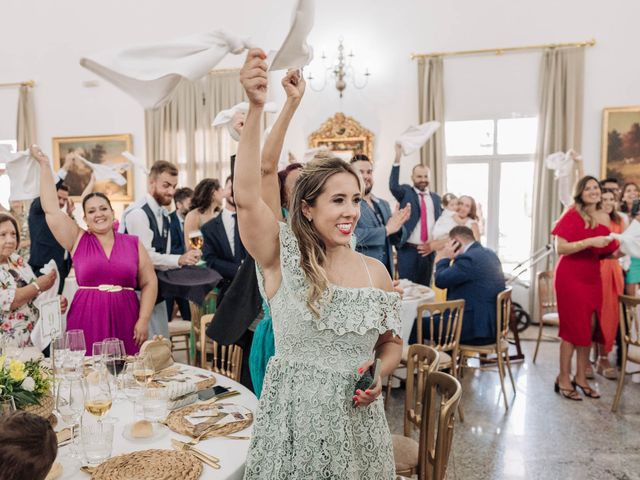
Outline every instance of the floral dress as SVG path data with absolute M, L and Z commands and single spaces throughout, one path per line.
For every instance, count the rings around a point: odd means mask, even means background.
M 373 357 L 373 350 L 380 335 L 390 330 L 400 334 L 399 295 L 372 287 L 358 288 L 332 287 L 332 299 L 323 298 L 320 318 L 316 318 L 306 305 L 308 285 L 300 265 L 300 252 L 296 238 L 288 225 L 280 223 L 280 254 L 282 282 L 278 291 L 270 301 L 275 342 L 275 354 L 269 361 L 255 421 L 245 472 L 245 480 L 325 479 L 338 480 L 391 480 L 396 477 L 391 439 L 381 398 L 364 408 L 354 408 L 352 399 L 358 378 L 357 369 L 360 364 Z M 258 265 L 259 286 L 264 299 L 264 281 Z
M 15 310 L 11 310 L 11 304 L 15 298 L 16 290 L 33 282 L 36 278 L 32 270 L 22 257 L 13 253 L 5 264 L 0 264 L 0 336 L 4 338 L 8 337 L 17 340 L 19 347 L 31 346 L 30 334 L 39 316 L 39 312 L 32 300 Z

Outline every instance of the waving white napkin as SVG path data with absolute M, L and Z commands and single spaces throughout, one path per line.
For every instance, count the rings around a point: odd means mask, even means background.
M 28 150 L 15 152 L 11 152 L 10 147 L 6 145 L 0 145 L 0 163 L 6 163 L 6 173 L 9 177 L 10 181 L 10 201 L 32 200 L 40 196 L 39 189 L 40 168 L 38 162 L 31 157 Z
M 111 164 L 99 164 L 93 163 L 80 156 L 77 157 L 86 165 L 93 170 L 96 180 L 108 180 L 113 182 L 120 186 L 124 186 L 126 183 L 126 178 L 117 170 L 127 169 L 131 166 L 127 163 Z
M 578 153 L 571 149 L 567 152 L 557 152 L 550 155 L 545 159 L 545 166 L 549 169 L 554 170 L 554 176 L 558 183 L 558 188 L 559 198 L 564 206 L 569 206 L 572 202 L 572 188 L 576 181 L 576 177 L 575 162 L 583 159 Z
M 307 38 L 313 26 L 315 5 L 313 0 L 298 0 L 293 12 L 290 29 L 284 42 L 278 51 L 270 51 L 267 60 L 270 71 L 274 71 L 292 68 L 301 68 L 309 64 L 313 57 L 313 49 L 307 42 Z
M 146 175 L 149 175 L 149 170 L 142 160 L 139 159 L 129 152 L 128 151 L 124 151 L 121 155 L 127 159 L 132 164 L 142 172 Z
M 620 242 L 620 250 L 627 255 L 633 257 L 640 258 L 640 222 L 634 219 L 630 223 L 628 228 L 622 233 L 610 233 L 609 238 L 617 240 Z
M 403 153 L 406 156 L 418 151 L 430 139 L 440 126 L 440 122 L 432 121 L 433 122 L 428 122 L 415 126 L 411 126 L 406 130 L 400 136 L 395 142 L 402 147 Z
M 56 278 L 52 287 L 49 289 L 41 293 L 34 301 L 34 305 L 39 308 L 42 303 L 55 299 L 58 295 L 58 291 L 60 283 L 60 278 L 57 266 L 54 260 L 51 260 L 41 268 L 40 272 L 45 275 L 52 271 L 56 271 Z M 45 349 L 51 342 L 51 338 L 47 338 L 43 339 L 41 331 L 42 327 L 42 323 L 39 318 L 30 334 L 30 337 L 33 345 L 41 351 Z
M 210 32 L 197 34 L 163 43 L 124 48 L 115 48 L 87 55 L 80 60 L 80 64 L 113 84 L 134 98 L 146 109 L 158 108 L 170 99 L 172 93 L 182 79 L 197 80 L 203 77 L 229 53 L 239 54 L 249 47 L 248 41 L 219 30 Z
M 247 113 L 250 105 L 246 102 L 241 102 L 228 109 L 220 111 L 216 116 L 211 125 L 213 127 L 226 126 L 231 136 L 235 141 L 239 141 L 241 132 L 234 128 L 234 124 L 233 120 L 236 115 L 241 114 L 245 114 Z M 266 113 L 277 113 L 278 108 L 274 101 L 265 103 L 263 111 Z

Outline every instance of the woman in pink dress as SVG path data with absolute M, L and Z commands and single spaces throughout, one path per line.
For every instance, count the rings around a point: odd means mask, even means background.
M 40 185 L 41 201 L 48 225 L 57 241 L 71 254 L 78 284 L 78 290 L 73 299 L 67 318 L 67 329 L 83 329 L 88 354 L 91 354 L 93 343 L 113 336 L 123 341 L 128 354 L 135 354 L 148 335 L 148 326 L 157 293 L 157 280 L 149 256 L 137 237 L 118 233 L 113 229 L 114 215 L 109 199 L 103 193 L 92 193 L 83 198 L 82 204 L 87 230 L 83 230 L 68 216 L 59 209 L 49 160 L 35 144 L 31 149 L 31 155 L 40 162 Z M 140 301 L 135 290 L 141 290 Z

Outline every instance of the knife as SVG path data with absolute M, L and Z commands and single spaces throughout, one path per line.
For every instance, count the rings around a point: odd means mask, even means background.
M 199 460 L 215 469 L 221 469 L 217 458 L 207 454 L 201 451 L 196 449 L 184 442 L 179 441 L 175 439 L 171 439 L 171 442 L 174 449 L 180 451 L 186 451 L 190 453 L 195 456 Z

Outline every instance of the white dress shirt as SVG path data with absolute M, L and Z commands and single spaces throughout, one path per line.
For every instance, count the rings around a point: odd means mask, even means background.
M 145 198 L 145 202 L 137 208 L 132 209 L 123 220 L 126 222 L 126 229 L 129 234 L 137 236 L 147 251 L 156 270 L 166 270 L 180 268 L 178 261 L 180 255 L 175 255 L 169 254 L 171 246 L 170 231 L 168 235 L 166 248 L 165 252 L 156 252 L 152 246 L 153 234 L 147 215 L 141 208 L 144 203 L 148 203 L 155 215 L 159 230 L 162 230 L 163 221 L 162 217 L 168 214 L 167 210 L 159 205 L 151 195 L 147 194 Z
M 221 213 L 222 217 L 222 220 L 226 235 L 230 245 L 232 254 L 235 256 L 235 225 L 236 219 L 233 215 L 236 213 L 231 211 L 226 208 L 224 208 Z
M 427 218 L 428 236 L 427 241 L 434 240 L 433 233 L 436 219 L 435 218 L 435 211 L 433 201 L 428 189 L 422 192 L 414 187 L 414 191 L 418 194 L 418 205 L 421 202 L 420 195 L 424 193 L 424 197 L 426 206 Z M 420 230 L 420 216 L 414 229 L 411 233 L 407 241 L 409 243 L 418 245 L 424 243 L 421 241 Z M 419 209 L 418 213 L 420 213 Z

